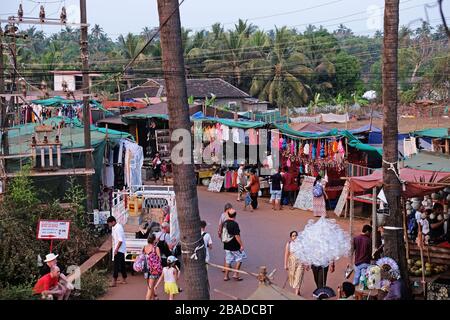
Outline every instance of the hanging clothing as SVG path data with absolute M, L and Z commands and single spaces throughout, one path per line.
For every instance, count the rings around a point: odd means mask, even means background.
M 104 165 L 102 172 L 102 182 L 103 186 L 105 186 L 109 188 L 114 186 L 114 168 L 113 163 L 114 151 L 111 149 L 109 152 L 109 158 L 107 164 Z
M 310 151 L 310 147 L 309 143 L 305 143 L 304 147 L 303 152 L 305 155 L 309 155 Z
M 232 186 L 232 173 L 231 171 L 227 171 L 225 175 L 225 189 L 230 189 Z
M 144 157 L 143 152 L 143 148 L 137 144 L 128 140 L 123 139 L 123 147 L 125 148 L 124 175 L 125 183 L 127 186 L 138 185 L 142 185 L 142 168 Z
M 245 143 L 245 130 L 243 129 L 238 129 L 239 138 L 239 142 L 237 143 Z
M 404 148 L 404 156 L 407 157 L 412 157 L 410 156 L 417 153 L 416 138 L 414 137 L 410 137 L 412 138 L 405 138 L 403 142 Z
M 238 170 L 237 172 L 236 170 L 232 172 L 232 188 L 238 188 Z
M 223 142 L 224 141 L 228 141 L 230 137 L 229 127 L 225 125 L 221 125 L 222 135 Z
M 239 132 L 238 128 L 232 128 L 232 141 L 235 143 L 240 143 L 239 136 Z
M 249 136 L 249 144 L 252 145 L 257 145 L 258 143 L 258 131 L 255 129 L 250 129 L 248 130 Z

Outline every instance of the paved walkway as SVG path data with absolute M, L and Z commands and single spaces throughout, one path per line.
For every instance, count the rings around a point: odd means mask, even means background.
M 242 210 L 242 203 L 236 201 L 236 193 L 215 193 L 208 192 L 205 187 L 198 187 L 198 193 L 201 218 L 209 223 L 207 231 L 211 233 L 213 240 L 213 248 L 210 254 L 210 261 L 217 264 L 223 264 L 224 254 L 221 242 L 218 238 L 216 233 L 219 216 L 226 202 L 231 202 L 238 211 L 237 220 L 240 224 L 241 234 L 248 259 L 244 261 L 242 268 L 247 271 L 258 272 L 260 266 L 267 266 L 268 271 L 277 270 L 273 281 L 282 287 L 286 280 L 286 273 L 283 268 L 284 248 L 289 236 L 289 232 L 293 230 L 302 230 L 309 219 L 318 219 L 313 217 L 312 212 L 285 209 L 281 211 L 273 212 L 267 198 L 259 198 L 260 208 L 252 212 Z M 223 282 L 223 272 L 217 269 L 209 267 L 208 273 L 211 299 L 231 299 L 228 297 L 213 290 L 217 289 L 242 299 L 249 296 L 257 287 L 258 283 L 256 279 L 251 276 L 243 275 L 244 281 L 238 282 L 233 281 Z M 127 284 L 112 288 L 103 299 L 110 300 L 145 300 L 146 286 L 142 274 L 136 274 L 133 276 L 129 275 Z M 348 258 L 343 258 L 336 262 L 336 271 L 328 276 L 327 285 L 335 289 L 344 279 L 345 268 L 348 262 Z M 313 275 L 311 271 L 305 274 L 301 292 L 306 299 L 312 299 L 312 293 L 315 288 Z M 357 219 L 354 223 L 354 233 L 359 232 L 366 221 Z M 338 218 L 338 222 L 344 230 L 348 230 L 348 219 Z M 160 299 L 168 299 L 163 292 L 163 286 L 159 286 L 158 293 Z M 177 299 L 187 299 L 184 292 L 177 296 Z M 179 284 L 183 289 L 184 283 L 182 274 Z M 328 213 L 334 218 L 334 213 Z

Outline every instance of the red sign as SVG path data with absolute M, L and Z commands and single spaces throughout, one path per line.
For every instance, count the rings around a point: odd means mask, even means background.
M 37 239 L 44 240 L 65 240 L 69 239 L 70 221 L 66 220 L 39 220 L 38 224 L 37 235 Z

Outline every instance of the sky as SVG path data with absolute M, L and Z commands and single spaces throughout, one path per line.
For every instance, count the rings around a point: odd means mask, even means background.
M 185 0 L 180 7 L 181 22 L 183 27 L 196 31 L 202 29 L 209 29 L 212 24 L 219 22 L 223 24 L 226 29 L 232 29 L 235 23 L 240 19 L 246 20 L 264 30 L 273 29 L 277 26 L 295 27 L 301 32 L 308 24 L 321 25 L 332 31 L 341 23 L 353 30 L 355 34 L 369 35 L 383 28 L 383 20 L 384 0 L 228 0 Z M 133 33 L 140 33 L 144 27 L 154 28 L 159 25 L 156 0 L 87 0 L 88 23 L 92 26 L 98 23 L 110 37 L 115 40 L 120 34 Z M 65 5 L 70 21 L 74 22 L 79 21 L 79 0 L 0 0 L 0 18 L 5 19 L 11 15 L 16 15 L 20 2 L 22 4 L 26 17 L 38 17 L 40 5 L 44 5 L 47 18 L 59 18 L 61 7 Z M 431 25 L 441 24 L 439 9 L 436 5 L 437 0 L 400 0 L 400 24 L 409 26 L 414 29 L 420 26 L 423 20 L 429 21 Z M 40 25 L 36 27 L 48 34 L 60 31 L 61 26 L 46 26 Z M 450 21 L 450 2 L 443 1 L 447 6 L 446 15 Z M 22 24 L 19 29 L 26 29 L 29 25 Z

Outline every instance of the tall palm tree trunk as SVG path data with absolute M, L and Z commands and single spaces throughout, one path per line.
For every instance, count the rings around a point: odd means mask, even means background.
M 397 164 L 398 158 L 398 128 L 397 105 L 398 100 L 397 91 L 398 63 L 398 36 L 399 14 L 399 0 L 385 0 L 384 25 L 383 58 L 383 68 L 382 66 L 383 79 L 383 182 L 385 194 L 390 208 L 390 214 L 386 220 L 386 226 L 395 228 L 385 228 L 385 255 L 392 258 L 398 262 L 401 270 L 401 275 L 407 285 L 409 285 L 406 258 L 405 240 L 403 236 L 403 211 L 400 207 L 401 185 L 398 177 L 395 172 L 399 173 Z
M 195 300 L 209 300 L 209 287 L 205 259 L 205 248 L 197 252 L 198 260 L 190 258 L 195 248 L 204 243 L 201 235 L 198 202 L 192 153 L 190 149 L 190 164 L 173 164 L 174 188 L 175 192 L 182 245 L 185 280 L 188 299 Z M 161 31 L 162 62 L 166 87 L 169 116 L 169 125 L 171 132 L 175 129 L 184 129 L 190 132 L 189 108 L 188 104 L 182 46 L 180 19 L 177 0 L 158 0 L 158 8 Z M 176 143 L 171 141 L 171 151 Z M 167 24 L 162 26 L 167 19 Z

